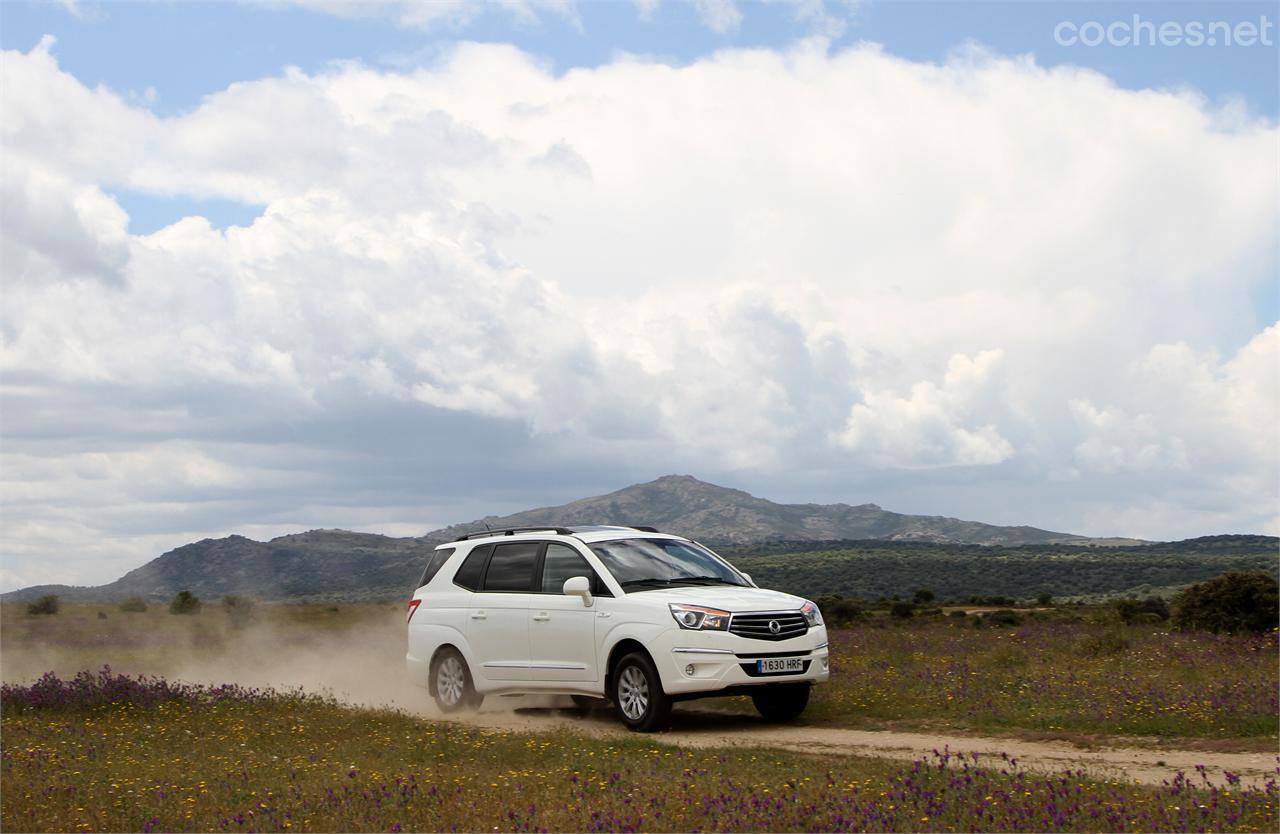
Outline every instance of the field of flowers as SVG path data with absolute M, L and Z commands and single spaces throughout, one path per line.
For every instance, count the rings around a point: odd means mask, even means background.
M 945 619 L 900 627 L 865 624 L 831 633 L 833 668 L 830 684 L 816 689 L 805 719 L 812 722 L 869 727 L 896 721 L 900 727 L 923 721 L 936 728 L 1055 731 L 1108 735 L 1268 739 L 1272 750 L 1280 724 L 1278 635 L 1238 636 L 1175 632 L 1151 626 L 1101 626 L 1082 622 L 1030 621 L 1018 627 L 977 629 Z
M 918 617 L 904 622 L 881 616 L 831 633 L 833 668 L 830 683 L 817 688 L 804 719 L 807 723 L 860 728 L 929 729 L 952 732 L 1143 736 L 1163 739 L 1196 738 L 1240 749 L 1275 750 L 1280 728 L 1280 635 L 1236 636 L 1178 632 L 1152 625 L 1094 624 L 1070 609 L 1014 627 L 973 628 L 972 619 Z M 231 680 L 333 689 L 366 704 L 417 703 L 423 695 L 403 690 L 404 619 L 402 605 L 260 605 L 249 623 L 237 622 L 224 607 L 212 604 L 193 616 L 175 616 L 160 608 L 133 615 L 109 607 L 70 603 L 54 616 L 28 616 L 22 606 L 0 605 L 0 651 L 5 681 L 29 681 L 49 669 L 65 676 L 106 663 L 123 671 L 194 680 Z M 718 706 L 755 714 L 748 699 L 725 699 Z
M 353 709 L 316 696 L 228 687 L 207 688 L 123 678 L 106 671 L 68 681 L 49 676 L 31 686 L 7 685 L 0 694 L 0 779 L 0 829 L 11 831 L 537 831 L 866 831 L 1275 831 L 1280 795 L 1274 780 L 1261 789 L 1212 784 L 1195 774 L 1154 789 L 1091 781 L 1078 774 L 1041 775 L 1023 772 L 1013 760 L 980 769 L 969 758 L 944 751 L 911 765 L 870 759 L 830 759 L 764 750 L 680 750 L 640 737 L 608 742 L 564 734 L 517 734 L 421 721 L 397 712 Z

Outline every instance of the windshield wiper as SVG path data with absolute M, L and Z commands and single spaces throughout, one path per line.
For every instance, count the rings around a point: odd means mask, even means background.
M 672 584 L 672 580 L 651 577 L 647 578 L 626 581 L 619 583 L 623 589 L 630 587 L 638 587 L 647 585 L 668 586 Z
M 709 576 L 697 576 L 693 577 L 677 577 L 669 581 L 672 583 L 713 584 L 722 584 L 736 586 L 741 586 L 741 583 L 736 582 L 719 577 Z

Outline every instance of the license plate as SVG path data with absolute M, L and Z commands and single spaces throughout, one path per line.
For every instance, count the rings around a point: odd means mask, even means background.
M 770 658 L 757 660 L 757 672 L 762 673 L 775 673 L 802 672 L 804 668 L 804 658 Z

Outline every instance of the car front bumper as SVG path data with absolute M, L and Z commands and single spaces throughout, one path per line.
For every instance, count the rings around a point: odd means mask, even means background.
M 780 641 L 758 640 L 725 633 L 671 629 L 663 633 L 651 646 L 664 689 L 669 695 L 712 694 L 722 690 L 776 683 L 821 683 L 829 679 L 829 648 L 825 626 L 816 626 L 800 637 Z M 757 660 L 763 658 L 798 658 L 803 668 L 799 672 L 762 673 L 757 670 Z

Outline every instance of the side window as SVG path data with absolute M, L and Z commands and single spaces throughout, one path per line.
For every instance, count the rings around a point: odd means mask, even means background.
M 431 581 L 451 555 L 456 551 L 456 548 L 445 548 L 436 551 L 432 554 L 420 579 L 417 586 L 419 588 L 423 587 Z
M 549 543 L 545 554 L 541 577 L 541 592 L 549 594 L 562 594 L 565 580 L 577 576 L 586 576 L 591 582 L 592 594 L 599 596 L 611 596 L 584 557 L 571 547 L 556 543 Z
M 454 577 L 453 582 L 462 587 L 474 591 L 479 591 L 488 554 L 492 551 L 492 545 L 476 547 L 466 558 Z
M 482 588 L 487 592 L 520 592 L 527 593 L 532 590 L 534 568 L 541 542 L 520 542 L 497 545 L 490 560 Z
M 586 561 L 576 550 L 563 544 L 551 543 L 547 547 L 543 563 L 541 589 L 543 593 L 557 594 L 562 593 L 564 582 L 571 577 L 584 576 L 591 579 L 594 573 Z

